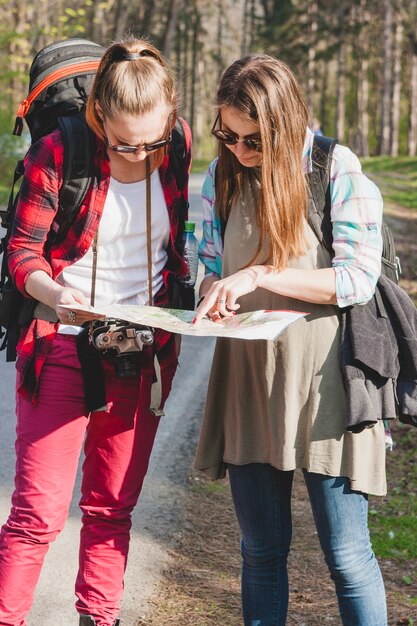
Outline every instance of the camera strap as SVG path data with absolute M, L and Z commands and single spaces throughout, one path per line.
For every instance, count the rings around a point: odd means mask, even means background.
M 96 279 L 97 268 L 98 246 L 98 229 L 92 243 L 93 262 L 92 267 L 92 280 L 90 298 L 90 304 L 93 308 L 95 303 Z
M 148 157 L 146 160 L 146 220 L 147 242 L 147 252 L 148 280 L 149 302 L 149 306 L 153 306 L 152 279 L 152 250 L 151 227 L 151 196 L 150 173 L 150 160 Z

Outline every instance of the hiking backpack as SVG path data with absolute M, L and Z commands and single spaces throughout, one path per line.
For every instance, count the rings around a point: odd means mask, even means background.
M 13 132 L 14 135 L 21 135 L 23 128 L 23 119 L 27 124 L 31 137 L 31 145 L 44 136 L 58 128 L 61 132 L 64 146 L 63 181 L 59 193 L 59 206 L 45 245 L 46 254 L 54 245 L 62 242 L 75 219 L 94 177 L 94 160 L 95 136 L 84 120 L 84 108 L 99 64 L 104 51 L 103 47 L 85 39 L 74 38 L 48 45 L 37 53 L 32 62 L 29 74 L 29 88 L 28 95 L 19 107 Z M 0 350 L 6 349 L 6 361 L 16 360 L 16 349 L 21 327 L 31 322 L 37 303 L 35 299 L 23 296 L 15 287 L 8 268 L 7 247 L 11 235 L 18 197 L 14 188 L 24 173 L 24 161 L 22 158 L 16 166 L 7 209 L 0 211 L 1 226 L 6 230 L 0 241 L 0 252 L 2 256 L 0 280 Z M 183 228 L 189 206 L 185 199 L 185 174 L 184 170 L 185 138 L 182 124 L 178 120 L 172 134 L 171 152 L 173 173 L 181 195 L 178 233 L 175 246 L 181 255 Z
M 334 256 L 331 217 L 330 174 L 332 156 L 337 140 L 328 137 L 315 135 L 312 152 L 312 172 L 308 174 L 310 192 L 312 197 L 314 209 L 310 204 L 309 208 L 308 221 L 314 233 L 325 248 Z M 390 229 L 384 221 L 381 228 L 383 244 L 381 263 L 381 273 L 398 284 L 401 271 L 400 262 L 395 252 L 394 238 Z
M 93 176 L 93 138 L 83 118 L 82 112 L 104 49 L 97 44 L 83 39 L 74 38 L 46 46 L 35 55 L 30 68 L 28 95 L 19 106 L 13 133 L 19 136 L 22 132 L 24 119 L 29 129 L 32 144 L 55 129 L 60 128 L 64 144 L 63 182 L 59 194 L 59 207 L 45 245 L 46 252 L 56 243 L 62 241 L 85 197 Z M 0 251 L 2 258 L 0 282 L 0 322 L 2 342 L 1 350 L 7 348 L 6 361 L 16 360 L 16 346 L 20 332 L 20 326 L 31 321 L 37 301 L 24 297 L 15 287 L 8 268 L 7 247 L 10 238 L 19 193 L 15 193 L 15 186 L 24 173 L 24 159 L 16 164 L 7 210 L 0 211 L 1 225 L 6 231 L 1 240 Z

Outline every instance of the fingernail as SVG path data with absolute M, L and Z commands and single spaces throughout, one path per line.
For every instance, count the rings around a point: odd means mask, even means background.
M 232 311 L 232 315 L 236 315 L 236 312 L 234 311 Z
M 192 323 L 195 324 L 196 324 L 197 320 L 195 317 Z

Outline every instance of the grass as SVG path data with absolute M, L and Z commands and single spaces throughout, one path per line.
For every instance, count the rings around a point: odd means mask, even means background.
M 191 172 L 194 173 L 205 173 L 207 170 L 212 160 L 213 159 L 193 159 L 192 163 Z
M 380 157 L 373 157 L 361 159 L 364 171 L 369 175 L 380 188 L 385 200 L 408 208 L 417 209 L 417 157 L 398 157 L 396 158 L 384 156 Z
M 377 556 L 389 560 L 394 559 L 402 563 L 414 564 L 412 571 L 407 574 L 410 578 L 412 584 L 417 589 L 417 466 L 415 462 L 415 443 L 416 433 L 414 429 L 396 423 L 394 435 L 395 446 L 393 451 L 387 454 L 387 481 L 389 485 L 389 497 L 370 504 L 370 527 L 373 547 Z

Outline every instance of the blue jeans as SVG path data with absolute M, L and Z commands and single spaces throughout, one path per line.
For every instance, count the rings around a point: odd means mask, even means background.
M 245 626 L 285 626 L 288 606 L 288 585 L 287 562 L 292 536 L 291 505 L 291 494 L 294 471 L 279 471 L 268 464 L 249 464 L 240 466 L 228 465 L 229 475 L 234 504 L 242 535 L 242 601 Z M 343 626 L 387 626 L 387 615 L 384 585 L 378 564 L 371 546 L 367 521 L 368 503 L 366 494 L 351 491 L 348 478 L 341 477 L 333 478 L 304 471 L 304 477 L 321 546 L 335 586 Z

